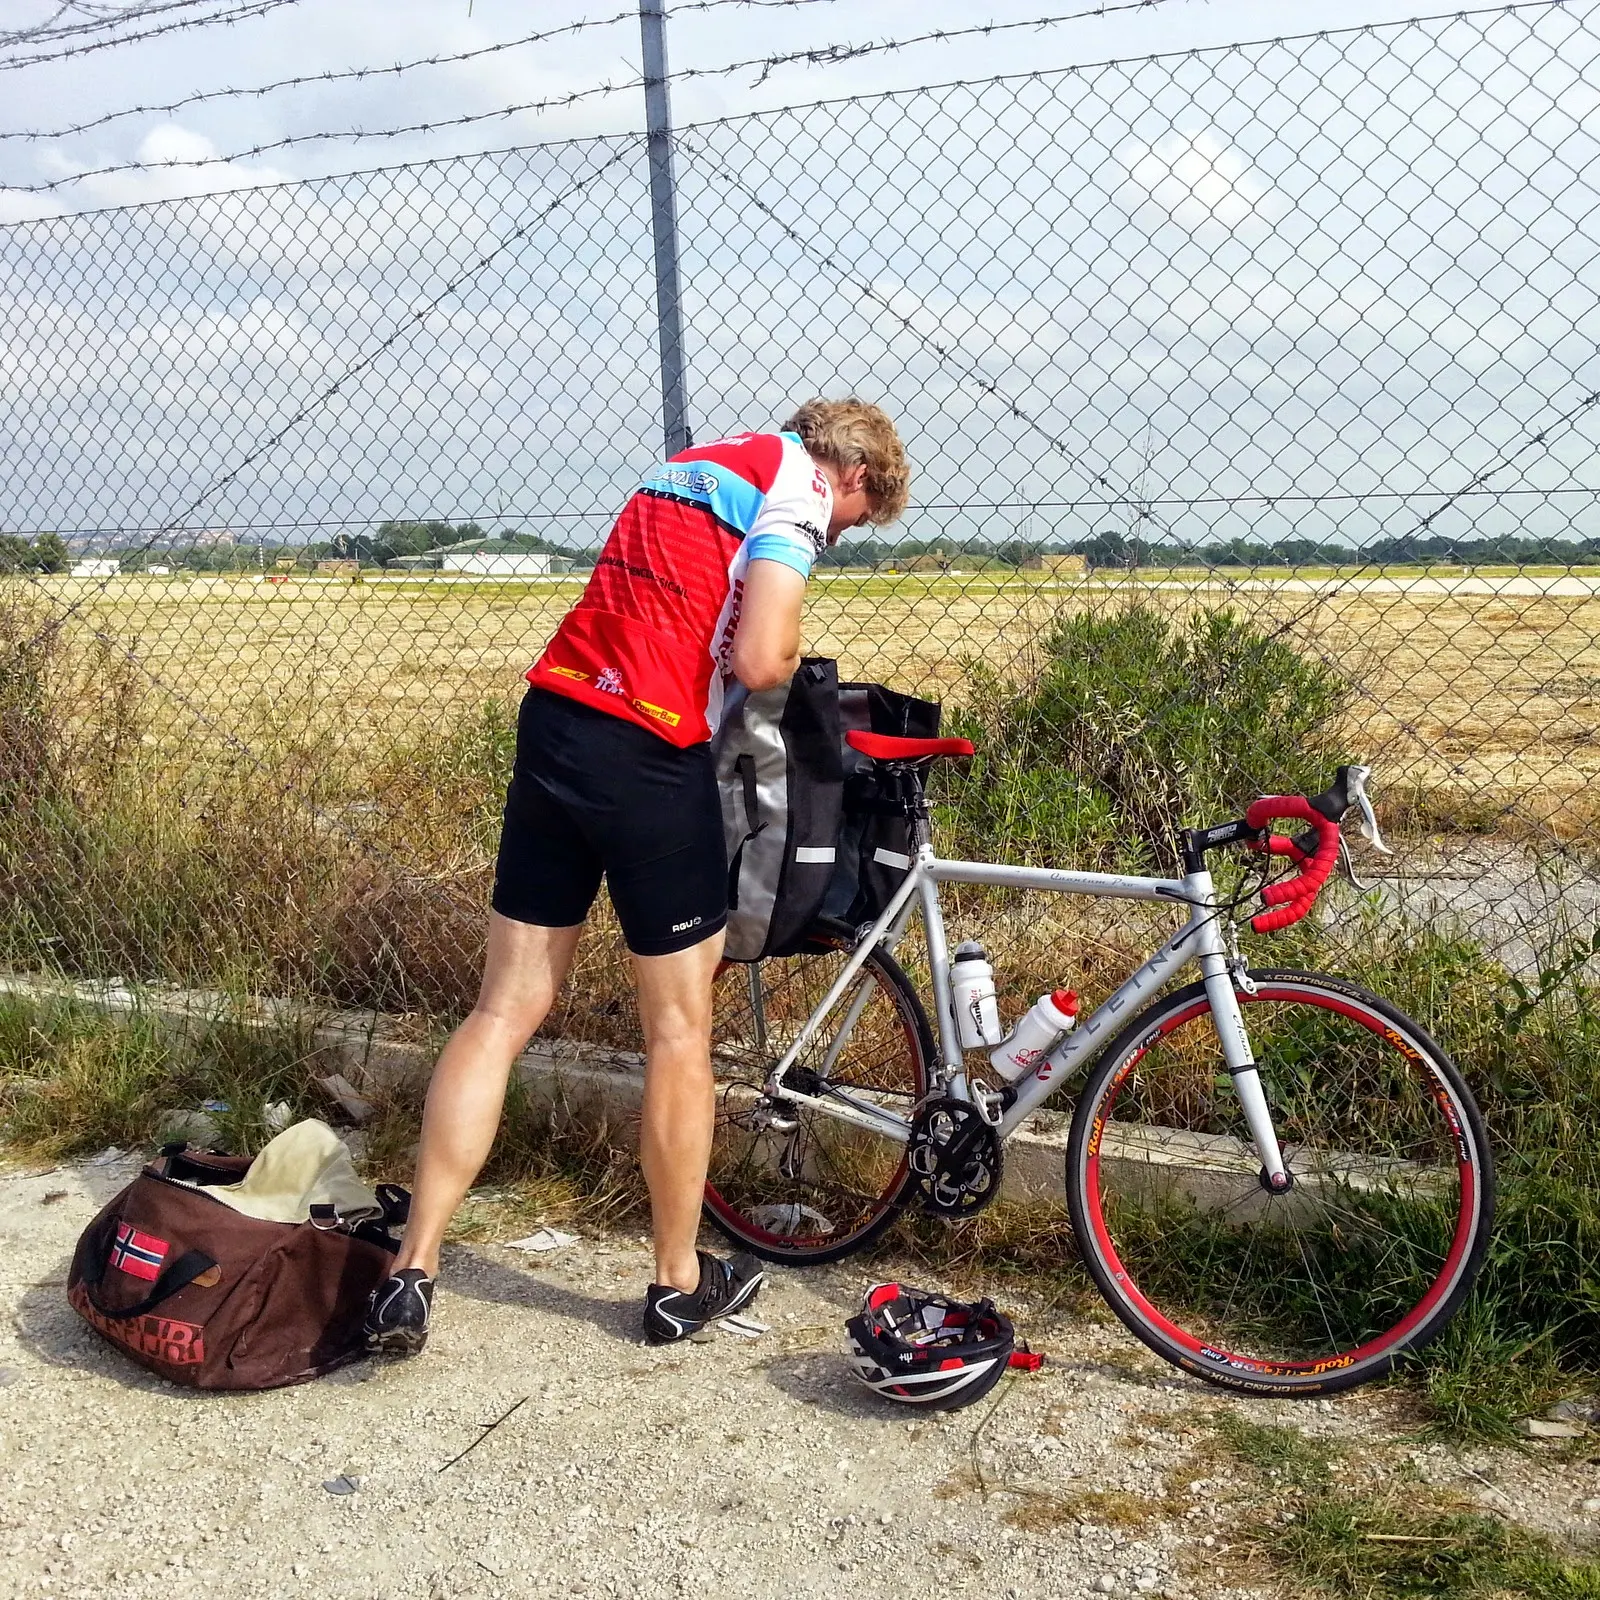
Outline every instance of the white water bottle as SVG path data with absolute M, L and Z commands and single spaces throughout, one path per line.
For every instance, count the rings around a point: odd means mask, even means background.
M 991 1064 L 999 1075 L 1008 1082 L 1015 1082 L 1032 1072 L 1076 1021 L 1079 1007 L 1077 994 L 1070 990 L 1059 989 L 1040 998 L 1020 1020 L 1010 1035 L 990 1055 Z
M 965 942 L 957 947 L 951 967 L 953 1003 L 959 1042 L 964 1051 L 998 1044 L 1005 1036 L 998 1014 L 993 970 L 983 946 L 975 942 Z

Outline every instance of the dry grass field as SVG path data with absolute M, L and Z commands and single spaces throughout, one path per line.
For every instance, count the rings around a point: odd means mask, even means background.
M 844 573 L 823 575 L 808 600 L 807 647 L 839 658 L 843 672 L 960 703 L 968 660 L 982 660 L 1007 677 L 1027 678 L 1037 633 L 1059 615 L 1139 600 L 1175 614 L 1224 605 L 1336 665 L 1358 688 L 1347 743 L 1377 763 L 1393 820 L 1524 830 L 1543 822 L 1571 837 L 1591 819 L 1591 784 L 1600 773 L 1600 580 L 1567 579 L 1544 587 L 1506 575 L 1464 579 L 1234 580 L 1197 572 L 1061 585 L 1021 576 Z M 248 743 L 269 726 L 279 738 L 315 739 L 361 767 L 363 755 L 399 748 L 464 708 L 516 696 L 520 677 L 582 587 L 579 580 L 490 581 L 338 580 L 127 576 L 110 581 L 52 578 L 29 587 L 53 609 L 73 609 L 71 633 L 132 655 L 152 691 L 166 733 L 193 754 L 226 732 Z

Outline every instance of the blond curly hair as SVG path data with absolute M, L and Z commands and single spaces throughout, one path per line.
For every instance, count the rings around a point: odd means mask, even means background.
M 798 434 L 810 454 L 843 469 L 864 464 L 867 469 L 865 485 L 871 506 L 868 520 L 875 526 L 889 525 L 901 516 L 908 502 L 911 471 L 905 449 L 889 416 L 879 407 L 853 396 L 837 400 L 814 399 L 802 404 L 783 426 L 783 431 Z

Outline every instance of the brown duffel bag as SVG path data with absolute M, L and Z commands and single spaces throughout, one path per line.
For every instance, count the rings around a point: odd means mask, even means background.
M 309 1205 L 303 1221 L 273 1221 L 246 1214 L 206 1189 L 240 1184 L 253 1161 L 169 1147 L 104 1208 L 80 1238 L 68 1277 L 68 1300 L 88 1323 L 138 1363 L 173 1382 L 206 1389 L 260 1390 L 307 1381 L 365 1354 L 362 1326 L 369 1294 L 390 1272 L 397 1243 L 388 1230 L 404 1221 L 410 1197 L 396 1186 L 379 1185 L 373 1206 L 341 1214 L 331 1205 Z

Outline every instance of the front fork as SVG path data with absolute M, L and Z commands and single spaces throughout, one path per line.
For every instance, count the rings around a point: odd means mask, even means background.
M 1255 1148 L 1262 1164 L 1263 1180 L 1270 1191 L 1281 1194 L 1291 1186 L 1242 1013 L 1235 993 L 1233 969 L 1213 924 L 1209 931 L 1217 948 L 1207 948 L 1199 958 L 1214 1025 Z

